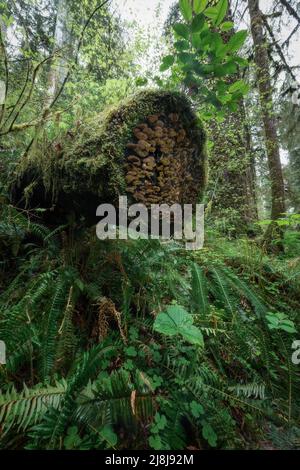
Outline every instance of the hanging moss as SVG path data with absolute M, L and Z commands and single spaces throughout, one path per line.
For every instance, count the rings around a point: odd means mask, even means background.
M 163 166 L 163 156 L 169 165 L 168 176 L 168 187 L 172 188 L 172 171 L 174 176 L 174 183 L 180 184 L 180 190 L 173 192 L 173 202 L 194 202 L 201 197 L 206 183 L 206 155 L 205 132 L 185 96 L 177 93 L 150 90 L 138 93 L 126 101 L 82 124 L 75 130 L 69 132 L 60 140 L 53 143 L 39 142 L 19 164 L 12 188 L 13 199 L 16 204 L 26 203 L 31 207 L 45 205 L 54 205 L 58 211 L 64 212 L 72 210 L 86 216 L 95 214 L 96 207 L 103 202 L 116 203 L 119 195 L 129 194 L 133 200 L 142 201 L 137 192 L 146 196 L 143 186 L 158 186 L 157 179 Z M 143 130 L 138 126 L 148 124 L 153 144 L 146 144 L 148 161 L 139 164 L 139 147 L 143 141 L 138 139 L 138 132 Z M 138 191 L 133 191 L 128 181 L 139 165 L 146 174 L 135 187 Z M 128 157 L 137 156 L 135 170 L 134 161 Z M 165 130 L 159 131 L 156 120 Z M 150 166 L 151 173 L 149 176 L 149 155 L 152 159 Z M 189 188 L 189 195 L 185 194 L 184 188 Z M 172 134 L 175 140 L 172 144 Z M 160 142 L 160 137 L 166 140 Z

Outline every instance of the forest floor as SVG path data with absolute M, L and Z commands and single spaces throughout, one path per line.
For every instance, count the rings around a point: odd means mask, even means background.
M 201 251 L 189 252 L 176 242 L 162 243 L 157 240 L 99 241 L 93 229 L 86 231 L 64 226 L 53 231 L 41 224 L 29 222 L 26 216 L 3 202 L 0 240 L 2 245 L 0 335 L 7 348 L 7 365 L 0 367 L 0 386 L 1 446 L 7 448 L 115 448 L 194 449 L 217 448 L 297 448 L 299 444 L 299 365 L 292 360 L 293 342 L 299 339 L 299 272 L 300 262 L 299 239 L 291 233 L 286 233 L 286 254 L 275 258 L 263 252 L 255 240 L 229 239 L 208 228 L 205 246 Z

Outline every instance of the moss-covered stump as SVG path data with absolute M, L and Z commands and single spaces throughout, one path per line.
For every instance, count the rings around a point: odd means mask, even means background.
M 192 110 L 186 97 L 178 93 L 155 91 L 143 91 L 110 111 L 97 116 L 92 120 L 82 124 L 59 140 L 51 143 L 38 143 L 26 157 L 19 164 L 12 188 L 13 202 L 20 205 L 52 207 L 52 212 L 64 214 L 73 211 L 88 219 L 94 219 L 97 206 L 104 202 L 117 203 L 119 195 L 127 194 L 130 202 L 142 202 L 149 206 L 153 203 L 195 203 L 199 200 L 206 184 L 206 154 L 205 133 L 201 124 Z

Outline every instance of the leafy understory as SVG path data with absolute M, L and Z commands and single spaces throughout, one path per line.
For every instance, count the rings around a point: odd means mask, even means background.
M 259 441 L 274 442 L 274 447 L 285 446 L 281 435 L 282 429 L 297 431 L 299 411 L 299 369 L 291 362 L 292 344 L 297 338 L 299 323 L 293 306 L 299 299 L 298 284 L 290 280 L 291 275 L 265 256 L 254 276 L 243 257 L 248 251 L 235 250 L 236 242 L 209 240 L 205 249 L 197 252 L 187 252 L 177 243 L 162 244 L 158 241 L 99 241 L 93 232 L 85 238 L 85 259 L 80 256 L 82 244 L 68 227 L 68 241 L 57 232 L 45 239 L 42 225 L 35 246 L 21 246 L 23 218 L 16 211 L 14 221 L 7 219 L 1 228 L 15 234 L 5 249 L 10 250 L 18 243 L 22 262 L 18 263 L 17 273 L 9 278 L 2 278 L 3 291 L 1 295 L 0 336 L 7 343 L 7 364 L 0 369 L 0 397 L 1 447 L 8 448 L 17 446 L 22 441 L 26 448 L 105 449 L 138 448 L 179 449 L 191 446 L 195 448 L 235 448 L 260 447 Z M 267 288 L 276 275 L 276 296 Z M 36 233 L 36 227 L 28 224 L 26 234 Z
M 299 42 L 299 0 L 178 0 L 164 16 L 163 1 L 73 0 L 0 1 L 0 449 L 112 450 L 300 449 L 300 323 L 299 316 L 300 294 L 300 81 L 298 63 L 293 60 Z M 126 193 L 129 201 L 189 203 L 203 202 L 205 209 L 205 241 L 203 249 L 188 252 L 181 241 L 152 239 L 98 240 L 94 217 L 99 203 L 112 203 Z M 136 4 L 145 4 L 140 16 Z M 121 4 L 132 5 L 132 13 Z

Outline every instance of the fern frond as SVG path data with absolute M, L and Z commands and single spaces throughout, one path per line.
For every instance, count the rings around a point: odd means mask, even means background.
M 66 284 L 63 277 L 59 276 L 57 282 L 55 289 L 51 306 L 47 315 L 46 322 L 43 328 L 43 335 L 41 341 L 41 367 L 40 369 L 43 381 L 53 370 L 53 366 L 55 361 L 56 349 L 57 345 L 58 325 L 59 319 L 62 315 L 62 313 L 67 301 L 68 292 L 66 289 Z
M 228 285 L 228 281 L 224 275 L 224 274 L 219 268 L 213 267 L 211 270 L 212 278 L 213 282 L 210 286 L 217 301 L 224 305 L 225 308 L 231 315 L 232 320 L 236 317 L 237 310 L 237 303 L 236 299 L 233 295 L 232 288 Z
M 249 383 L 245 384 L 238 384 L 234 386 L 229 386 L 228 390 L 236 393 L 238 397 L 243 396 L 247 398 L 252 398 L 264 400 L 265 398 L 265 384 L 261 383 Z
M 89 381 L 93 379 L 96 373 L 101 366 L 101 357 L 106 355 L 107 353 L 111 353 L 114 349 L 112 346 L 108 347 L 104 347 L 100 344 L 93 348 L 88 352 L 84 353 L 82 359 L 77 366 L 73 375 L 68 382 L 68 386 L 61 408 L 60 413 L 52 415 L 52 419 L 49 419 L 47 426 L 44 426 L 43 431 L 45 435 L 49 438 L 50 447 L 53 447 L 58 437 L 61 436 L 69 421 L 74 411 L 74 401 L 77 394 L 80 391 L 86 386 Z
M 208 293 L 206 281 L 206 278 L 203 272 L 203 269 L 199 267 L 196 263 L 193 263 L 192 268 L 192 298 L 194 303 L 197 307 L 197 311 L 205 318 L 209 313 L 209 308 Z
M 80 421 L 95 427 L 105 424 L 114 424 L 121 423 L 125 425 L 133 424 L 139 422 L 148 422 L 153 416 L 154 412 L 154 408 L 153 404 L 154 400 L 153 392 L 148 390 L 147 392 L 137 389 L 135 383 L 131 381 L 129 374 L 125 370 L 121 370 L 112 373 L 110 377 L 95 382 L 91 384 L 81 393 L 80 404 L 76 412 L 76 418 Z
M 54 386 L 36 386 L 35 388 L 29 389 L 24 385 L 23 391 L 19 392 L 13 387 L 4 394 L 0 394 L 0 425 L 6 434 L 12 427 L 16 427 L 18 431 L 23 430 L 34 424 L 41 419 L 50 407 L 57 409 L 60 405 L 62 399 L 66 391 L 67 387 L 66 381 L 62 379 L 60 382 L 56 382 Z
M 56 356 L 55 362 L 58 366 L 62 363 L 70 362 L 74 356 L 75 349 L 78 342 L 75 333 L 73 322 L 74 306 L 72 296 L 73 298 L 73 286 L 71 286 L 69 291 L 67 303 L 61 325 L 58 330 L 58 334 L 59 338 L 58 340 Z
M 267 307 L 261 300 L 255 292 L 238 276 L 230 270 L 222 267 L 222 272 L 226 275 L 233 289 L 237 291 L 240 295 L 245 297 L 250 302 L 259 318 L 265 318 L 265 314 L 269 311 Z

